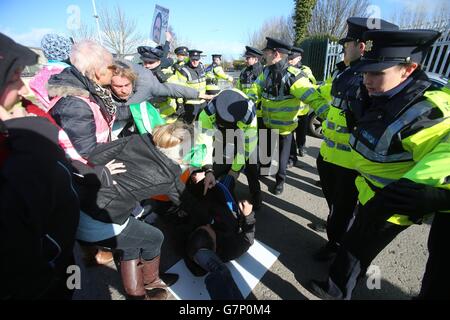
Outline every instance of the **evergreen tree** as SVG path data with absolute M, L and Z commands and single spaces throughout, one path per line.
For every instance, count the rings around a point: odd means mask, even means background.
M 311 19 L 312 11 L 313 10 L 317 0 L 295 0 L 295 6 L 293 19 L 295 24 L 295 44 L 298 44 L 301 40 L 307 36 L 307 27 Z

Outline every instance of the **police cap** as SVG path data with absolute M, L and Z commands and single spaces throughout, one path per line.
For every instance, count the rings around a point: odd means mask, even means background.
M 246 57 L 252 57 L 261 58 L 263 56 L 263 52 L 260 50 L 259 49 L 248 46 L 246 46 L 246 51 L 244 55 Z
M 174 51 L 175 54 L 178 55 L 188 56 L 188 51 L 189 49 L 187 47 L 183 46 L 179 47 L 177 47 Z
M 204 52 L 199 50 L 193 49 L 188 51 L 189 53 L 189 58 L 192 60 L 200 60 L 202 56 L 201 53 Z
M 138 48 L 138 52 L 142 61 L 146 61 L 151 62 L 160 61 L 163 55 L 163 50 L 160 49 L 162 48 L 154 48 L 146 46 L 141 46 L 139 47 Z
M 238 90 L 228 89 L 221 92 L 210 102 L 214 105 L 216 112 L 216 121 L 218 125 L 223 127 L 230 128 L 236 128 L 237 121 L 243 121 L 247 113 L 249 100 L 242 94 Z
M 339 40 L 339 44 L 343 45 L 345 42 L 356 41 L 362 41 L 362 39 L 364 32 L 374 29 L 389 30 L 399 30 L 398 26 L 382 19 L 374 18 L 351 17 L 347 19 L 348 31 L 345 37 Z
M 222 59 L 222 55 L 220 54 L 212 54 L 212 58 L 214 59 L 217 58 Z
M 380 71 L 399 64 L 413 62 L 420 63 L 425 56 L 430 47 L 439 37 L 441 33 L 434 30 L 422 30 L 417 29 L 413 30 L 400 30 L 396 31 L 390 30 L 373 30 L 365 32 L 363 38 L 366 44 L 365 53 L 360 62 L 356 67 L 358 71 L 362 72 L 375 71 Z
M 304 50 L 300 48 L 292 46 L 291 51 L 289 54 L 288 58 L 290 59 L 294 59 L 298 57 L 303 55 Z
M 267 43 L 266 48 L 265 46 L 264 50 L 269 49 L 273 50 L 278 51 L 281 53 L 289 54 L 289 53 L 291 49 L 291 45 L 288 44 L 280 40 L 269 37 L 266 37 Z

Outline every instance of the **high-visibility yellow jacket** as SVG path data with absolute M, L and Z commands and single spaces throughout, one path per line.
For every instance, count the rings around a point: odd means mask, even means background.
M 256 150 L 258 141 L 257 130 L 257 121 L 255 105 L 251 100 L 248 100 L 248 109 L 245 117 L 243 120 L 236 123 L 236 129 L 234 133 L 238 140 L 237 146 L 237 150 L 232 163 L 232 170 L 237 172 L 241 170 L 249 158 Z M 197 124 L 195 142 L 196 145 L 202 145 L 206 146 L 206 154 L 203 165 L 213 165 L 213 150 L 214 136 L 217 132 L 218 128 L 216 124 L 216 113 L 214 105 L 210 102 L 200 114 Z M 246 98 L 248 97 L 242 92 L 236 89 L 232 89 L 241 94 Z M 226 134 L 222 133 L 223 142 L 226 138 Z M 238 147 L 243 145 L 243 148 Z
M 308 66 L 304 65 L 301 65 L 299 68 L 308 78 L 313 85 L 317 87 L 317 82 L 311 70 Z M 300 104 L 300 108 L 298 114 L 298 116 L 303 116 L 308 114 L 310 109 L 308 105 L 301 102 Z
M 168 97 L 154 97 L 149 101 L 158 109 L 160 114 L 163 119 L 167 120 L 172 115 L 176 113 L 177 107 L 176 99 Z M 158 67 L 152 71 L 153 73 L 158 79 L 161 83 L 169 83 L 180 84 L 178 81 L 178 77 L 173 74 L 171 68 L 162 69 Z
M 329 104 L 316 90 L 307 77 L 298 69 L 289 65 L 285 60 L 283 60 L 274 65 L 265 67 L 263 72 L 253 84 L 248 96 L 254 101 L 261 100 L 262 115 L 266 128 L 277 129 L 281 135 L 287 135 L 294 131 L 298 125 L 298 113 L 300 106 L 300 102 L 304 102 L 313 108 L 316 114 L 324 118 L 329 109 Z M 275 81 L 272 79 L 279 79 Z
M 222 79 L 232 83 L 234 78 L 226 74 L 221 66 L 214 63 L 213 64 L 207 67 L 205 71 L 206 71 L 206 92 L 209 94 L 215 94 L 219 93 L 220 89 L 219 85 L 218 84 L 219 79 Z
M 345 114 L 347 94 L 350 92 L 356 92 L 362 81 L 362 75 L 354 72 L 353 67 L 341 68 L 341 71 L 335 72 L 332 78 L 327 79 L 324 84 L 319 89 L 322 95 L 331 101 L 331 106 L 327 116 L 322 123 L 322 127 L 324 138 L 320 149 L 320 153 L 325 161 L 348 169 L 352 169 L 354 165 L 352 151 L 349 145 L 349 140 L 350 136 Z
M 177 70 L 175 74 L 177 78 L 178 84 L 184 85 L 194 89 L 202 93 L 206 93 L 206 79 L 205 70 L 201 62 L 198 67 L 194 68 L 189 64 L 182 66 L 181 69 Z M 194 105 L 206 103 L 204 99 L 190 99 L 184 101 L 184 104 L 189 104 Z
M 263 71 L 263 67 L 261 63 L 257 61 L 257 63 L 251 66 L 247 66 L 247 67 L 243 69 L 236 84 L 236 88 L 247 94 L 251 91 L 252 85 Z M 262 111 L 259 105 L 259 100 L 255 102 L 257 108 L 256 112 L 258 117 L 262 117 Z
M 443 90 L 436 90 L 431 87 L 427 88 L 431 83 L 415 82 L 409 85 L 387 102 L 373 105 L 363 112 L 362 116 L 357 118 L 356 124 L 352 129 L 350 144 L 355 151 L 353 155 L 354 167 L 361 175 L 355 180 L 359 195 L 359 201 L 363 205 L 374 196 L 377 188 L 382 188 L 402 178 L 408 179 L 417 183 L 450 190 L 450 95 Z M 389 222 L 400 225 L 412 225 L 407 216 L 392 212 Z M 362 102 L 357 100 L 349 106 L 356 111 L 360 111 Z

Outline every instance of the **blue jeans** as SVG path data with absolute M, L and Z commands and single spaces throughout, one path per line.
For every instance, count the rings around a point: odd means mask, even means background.
M 117 236 L 90 244 L 106 247 L 112 249 L 123 251 L 123 255 L 122 260 L 125 261 L 137 259 L 141 256 L 144 260 L 148 261 L 160 255 L 161 246 L 164 239 L 162 232 L 158 229 L 144 222 L 134 219 L 136 218 L 131 217 L 125 229 Z
M 229 270 L 225 264 L 221 260 L 213 250 L 203 249 L 198 250 L 194 256 L 194 261 L 209 273 L 205 279 L 206 287 L 212 300 L 242 300 L 243 298 L 241 293 L 233 279 Z

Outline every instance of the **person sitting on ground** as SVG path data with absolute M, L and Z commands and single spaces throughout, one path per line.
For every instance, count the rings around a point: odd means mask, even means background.
M 254 242 L 255 226 L 255 215 L 252 205 L 247 201 L 240 201 L 238 205 L 233 194 L 234 180 L 231 176 L 227 176 L 221 181 L 204 196 L 202 183 L 192 184 L 195 194 L 210 211 L 212 217 L 211 222 L 198 228 L 187 238 L 185 262 L 193 274 L 198 276 L 210 272 L 204 281 L 212 299 L 242 299 L 240 292 L 233 280 L 229 270 L 224 263 L 237 258 L 244 254 Z
M 194 134 L 193 127 L 178 120 L 177 122 L 157 127 L 153 133 L 153 141 L 158 150 L 168 157 L 172 162 L 180 167 L 182 172 L 179 177 L 180 181 L 184 184 L 188 184 L 192 175 L 196 175 L 200 169 L 203 158 L 206 152 L 203 146 L 194 146 L 193 140 Z M 170 201 L 170 197 L 162 193 L 152 198 L 154 212 L 156 213 L 171 225 L 177 228 L 176 236 L 183 244 L 186 237 L 197 227 L 210 222 L 210 216 L 208 212 L 202 208 L 202 203 L 195 198 L 190 192 L 189 187 L 186 187 L 182 192 L 179 205 Z

